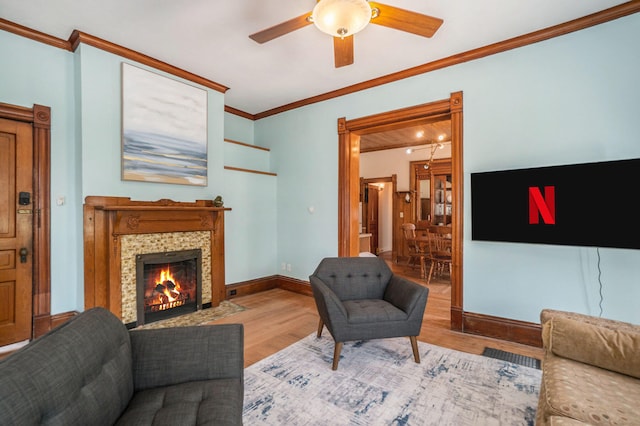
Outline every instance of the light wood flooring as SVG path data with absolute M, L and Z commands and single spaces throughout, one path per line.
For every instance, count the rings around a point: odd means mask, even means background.
M 255 294 L 233 298 L 231 301 L 248 309 L 247 310 L 213 322 L 214 324 L 225 323 L 243 323 L 245 335 L 245 366 L 248 366 L 276 352 L 317 331 L 319 317 L 312 297 L 280 289 L 274 289 Z M 417 340 L 469 353 L 481 354 L 486 346 L 540 359 L 542 355 L 542 349 L 525 345 L 489 338 L 456 332 L 450 329 L 450 285 L 447 279 L 437 279 L 427 286 L 430 290 L 422 328 Z M 394 271 L 426 286 L 426 282 L 420 278 L 419 270 L 393 264 L 387 257 L 383 255 Z M 324 333 L 329 333 L 325 328 Z
M 262 359 L 267 357 L 317 331 L 319 317 L 312 297 L 280 289 L 275 289 L 255 294 L 233 298 L 233 302 L 246 308 L 248 310 L 211 322 L 215 324 L 228 323 L 243 323 L 245 335 L 245 366 L 249 366 Z M 542 349 L 525 345 L 489 338 L 456 332 L 450 329 L 450 285 L 448 279 L 435 279 L 427 286 L 430 290 L 422 328 L 417 340 L 469 353 L 481 354 L 486 346 L 540 359 L 542 355 Z M 426 286 L 425 280 L 421 279 L 419 269 L 410 268 L 392 263 L 388 255 L 382 254 L 381 257 L 385 259 L 394 272 Z M 9 352 L 0 354 L 0 358 L 9 354 Z

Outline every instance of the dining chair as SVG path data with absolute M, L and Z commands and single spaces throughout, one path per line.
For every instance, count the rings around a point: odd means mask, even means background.
M 442 275 L 445 269 L 448 269 L 449 275 L 451 277 L 452 265 L 452 253 L 451 244 L 452 240 L 450 232 L 450 228 L 438 227 L 432 227 L 427 230 L 428 244 L 428 259 L 431 263 L 427 280 L 427 284 L 429 284 L 435 270 L 436 275 Z
M 420 268 L 420 274 L 421 278 L 426 278 L 425 258 L 427 257 L 427 249 L 417 241 L 416 234 L 416 226 L 412 223 L 403 223 L 401 226 L 403 230 L 404 238 L 407 243 L 408 249 L 408 255 L 407 266 L 415 267 L 417 261 Z

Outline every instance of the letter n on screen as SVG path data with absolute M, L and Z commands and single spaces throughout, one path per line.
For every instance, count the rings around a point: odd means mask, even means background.
M 541 217 L 544 224 L 552 225 L 555 224 L 555 186 L 544 186 L 544 197 L 539 187 L 529 187 L 529 224 L 539 224 L 540 219 Z

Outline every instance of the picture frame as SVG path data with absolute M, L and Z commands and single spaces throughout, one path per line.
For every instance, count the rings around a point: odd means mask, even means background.
M 122 158 L 122 180 L 202 186 L 207 186 L 208 139 L 207 122 L 207 91 L 202 89 L 123 62 L 122 67 L 122 142 L 121 146 Z

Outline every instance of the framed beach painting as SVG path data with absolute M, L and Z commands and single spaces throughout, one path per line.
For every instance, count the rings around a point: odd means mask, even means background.
M 203 186 L 207 186 L 207 91 L 122 62 L 122 180 Z

